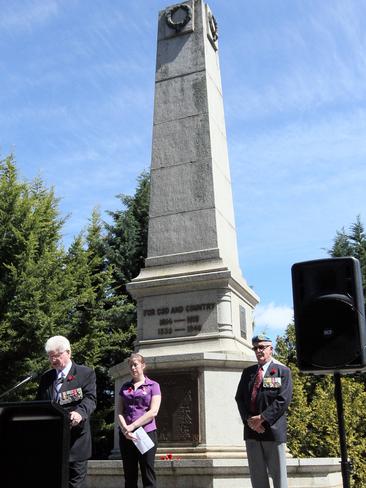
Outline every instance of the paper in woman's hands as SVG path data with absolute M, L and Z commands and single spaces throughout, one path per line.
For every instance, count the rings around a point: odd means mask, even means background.
M 154 443 L 142 427 L 140 427 L 132 433 L 136 434 L 136 439 L 132 439 L 134 443 L 141 453 L 142 454 L 143 454 L 149 450 L 154 446 Z

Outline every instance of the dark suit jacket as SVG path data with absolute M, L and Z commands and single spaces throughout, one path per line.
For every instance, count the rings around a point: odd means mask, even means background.
M 255 378 L 258 368 L 257 364 L 244 369 L 238 387 L 235 398 L 244 426 L 244 439 L 251 439 L 265 441 L 269 441 L 286 442 L 287 432 L 287 425 L 286 412 L 292 397 L 292 382 L 290 369 L 276 360 L 272 359 L 266 371 L 264 378 L 272 378 L 267 380 L 267 384 L 274 383 L 280 378 L 281 385 L 277 387 L 264 387 L 262 383 L 257 395 L 257 414 L 261 414 L 264 419 L 265 432 L 261 434 L 254 431 L 247 425 L 247 419 L 256 414 L 250 410 L 251 395 Z
M 78 425 L 71 428 L 70 435 L 70 461 L 82 461 L 90 458 L 92 449 L 92 445 L 90 423 L 90 417 L 96 407 L 96 378 L 94 370 L 88 367 L 82 365 L 78 365 L 73 362 L 71 368 L 60 389 L 60 393 L 75 389 L 81 388 L 83 397 L 82 398 L 60 406 L 68 412 L 75 411 L 81 415 L 83 420 Z M 54 382 L 57 374 L 55 369 L 50 369 L 42 375 L 39 385 L 36 400 L 53 400 L 54 388 Z

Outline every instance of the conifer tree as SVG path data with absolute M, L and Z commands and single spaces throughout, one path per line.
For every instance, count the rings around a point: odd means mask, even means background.
M 135 330 L 132 321 L 134 314 L 134 306 L 121 296 L 116 294 L 113 288 L 113 268 L 106 260 L 104 250 L 104 242 L 103 225 L 98 211 L 94 210 L 88 226 L 85 232 L 81 232 L 74 240 L 67 254 L 65 272 L 69 284 L 68 288 L 70 308 L 66 334 L 73 345 L 73 356 L 76 362 L 82 362 L 94 368 L 97 376 L 97 410 L 94 414 L 92 419 L 94 442 L 94 457 L 100 458 L 109 455 L 112 446 L 114 398 L 113 394 L 114 386 L 108 372 L 110 367 L 122 361 L 131 349 L 131 345 Z
M 112 222 L 111 224 L 106 224 L 107 233 L 106 240 L 106 256 L 109 263 L 113 265 L 114 269 L 114 286 L 117 292 L 123 295 L 126 293 L 126 284 L 138 275 L 141 268 L 144 267 L 144 260 L 147 255 L 148 210 L 149 211 L 150 177 L 149 173 L 143 172 L 139 177 L 136 191 L 133 197 L 122 194 L 118 196 L 124 208 L 113 212 L 109 212 Z
M 136 305 L 126 291 L 126 283 L 137 275 L 146 256 L 149 183 L 149 176 L 145 173 L 139 178 L 137 191 L 134 197 L 119 195 L 124 208 L 111 214 L 113 223 L 107 226 L 101 221 L 99 212 L 94 211 L 86 230 L 77 235 L 67 251 L 62 248 L 60 236 L 64 220 L 59 217 L 58 204 L 53 191 L 46 189 L 40 179 L 29 182 L 19 181 L 14 158 L 10 156 L 0 162 L 0 364 L 2 375 L 0 393 L 15 385 L 23 376 L 34 370 L 42 371 L 50 367 L 44 351 L 44 343 L 51 335 L 62 334 L 71 340 L 74 361 L 87 364 L 95 368 L 97 376 L 98 402 L 97 410 L 93 417 L 94 445 L 94 458 L 108 457 L 113 444 L 114 400 L 114 386 L 108 372 L 111 367 L 125 359 L 132 349 L 136 325 Z M 34 398 L 36 383 L 29 382 L 8 399 L 25 400 Z
M 337 232 L 332 247 L 327 252 L 333 257 L 341 257 L 352 256 L 356 258 L 360 261 L 363 283 L 364 296 L 366 296 L 366 235 L 363 223 L 361 221 L 360 216 L 359 215 L 351 226 L 348 233 L 344 228 Z
M 32 369 L 37 369 L 43 364 L 39 357 L 44 357 L 43 346 L 45 338 L 65 317 L 66 310 L 61 299 L 64 289 L 62 278 L 63 252 L 59 248 L 60 232 L 63 222 L 58 213 L 58 203 L 52 190 L 47 190 L 39 178 L 30 183 L 19 182 L 14 159 L 11 155 L 0 162 L 0 342 L 1 346 L 0 359 L 0 369 L 2 373 L 2 389 L 6 390 L 18 381 L 20 376 L 28 374 Z

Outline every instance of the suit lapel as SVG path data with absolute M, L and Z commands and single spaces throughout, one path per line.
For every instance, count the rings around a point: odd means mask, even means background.
M 76 374 L 76 368 L 74 363 L 72 361 L 72 365 L 69 371 L 64 380 L 63 384 L 61 385 L 60 392 L 66 391 L 70 389 L 69 386 L 69 379 L 67 379 L 71 376 L 75 376 Z
M 249 390 L 250 394 L 251 394 L 254 384 L 256 376 L 256 375 L 258 368 L 258 364 L 256 365 L 254 365 L 252 370 L 250 373 L 250 379 L 248 383 Z
M 264 377 L 266 377 L 270 376 L 270 371 L 271 373 L 273 361 L 271 360 L 266 370 Z
M 49 382 L 47 390 L 47 393 L 50 400 L 53 400 L 54 398 L 54 382 L 56 381 L 57 375 L 57 371 L 58 370 L 54 369 L 50 372 L 49 378 Z

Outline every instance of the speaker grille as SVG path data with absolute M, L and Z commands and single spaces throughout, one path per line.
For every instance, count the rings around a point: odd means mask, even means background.
M 316 368 L 336 368 L 351 364 L 355 361 L 359 360 L 360 352 L 358 325 L 357 317 L 355 317 L 355 309 L 351 299 L 344 295 L 335 294 L 317 297 L 304 307 L 303 315 L 301 320 L 304 322 L 304 327 L 300 327 L 300 332 L 303 336 L 300 340 L 300 344 L 304 344 L 303 353 L 311 365 Z
M 292 276 L 297 359 L 300 370 L 307 372 L 324 372 L 345 370 L 350 371 L 360 371 L 366 366 L 366 336 L 365 315 L 360 262 L 352 257 L 343 257 L 297 263 L 292 266 Z

